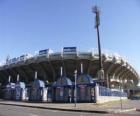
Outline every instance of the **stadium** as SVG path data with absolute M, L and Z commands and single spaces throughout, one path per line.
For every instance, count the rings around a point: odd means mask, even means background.
M 61 52 L 54 52 L 50 49 L 40 50 L 37 54 L 33 56 L 28 54 L 22 55 L 19 57 L 11 59 L 7 58 L 6 63 L 0 67 L 0 74 L 1 92 L 4 95 L 0 97 L 5 97 L 3 92 L 7 86 L 8 83 L 12 83 L 16 84 L 18 82 L 24 82 L 26 87 L 31 89 L 28 89 L 30 96 L 34 96 L 32 92 L 35 87 L 39 85 L 39 89 L 44 88 L 49 88 L 47 89 L 42 89 L 47 93 L 51 92 L 51 95 L 46 98 L 50 100 L 55 102 L 59 101 L 64 102 L 70 101 L 74 101 L 75 92 L 74 94 L 75 84 L 77 88 L 77 100 L 80 102 L 89 102 L 94 99 L 95 100 L 96 93 L 91 93 L 97 89 L 93 89 L 98 81 L 98 75 L 97 75 L 99 67 L 99 56 L 97 53 L 89 52 L 83 52 L 77 51 L 77 47 L 64 47 Z M 114 55 L 110 55 L 103 53 L 102 58 L 104 73 L 104 87 L 110 91 L 121 92 L 125 92 L 130 95 L 130 89 L 136 87 L 139 82 L 139 76 L 135 69 L 126 61 L 122 57 Z M 27 99 L 32 101 L 36 99 L 39 100 L 43 98 L 29 98 Z M 76 82 L 78 83 L 75 83 L 75 78 L 77 77 Z M 55 90 L 55 94 L 56 95 L 52 94 Z M 10 96 L 8 91 L 7 95 Z M 75 70 L 77 71 L 75 76 Z M 84 95 L 90 96 L 88 97 L 82 95 Z M 12 99 L 11 97 L 6 99 Z M 43 93 L 40 93 L 40 97 L 41 95 Z M 121 91 L 120 89 L 121 86 Z

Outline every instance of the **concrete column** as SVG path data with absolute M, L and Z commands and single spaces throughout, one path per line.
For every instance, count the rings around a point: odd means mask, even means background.
M 112 67 L 113 69 L 114 63 L 112 63 L 109 67 L 107 71 L 106 72 L 107 84 L 108 89 L 110 86 L 109 87 L 110 81 L 109 74 L 110 74 Z
M 9 75 L 8 81 L 10 84 L 11 80 L 11 76 Z
M 17 76 L 17 83 L 19 80 L 19 73 Z
M 35 79 L 37 79 L 37 71 L 35 71 Z
M 99 86 L 100 85 L 96 84 L 95 89 L 95 102 L 98 103 L 99 101 Z

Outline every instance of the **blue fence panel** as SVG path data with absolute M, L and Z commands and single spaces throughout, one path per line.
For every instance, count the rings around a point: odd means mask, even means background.
M 101 86 L 99 86 L 99 95 L 102 96 L 116 96 L 127 97 L 127 93 L 119 91 L 114 91 L 108 88 Z

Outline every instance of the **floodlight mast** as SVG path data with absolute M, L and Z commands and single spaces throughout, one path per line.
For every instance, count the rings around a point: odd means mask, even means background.
M 98 43 L 98 47 L 99 61 L 99 66 L 98 77 L 100 81 L 104 81 L 104 73 L 102 61 L 102 57 L 101 53 L 102 55 L 101 50 L 100 37 L 99 31 L 100 19 L 100 12 L 97 6 L 93 6 L 95 7 L 92 7 L 92 12 L 95 13 L 96 17 L 95 15 L 95 27 L 97 30 Z

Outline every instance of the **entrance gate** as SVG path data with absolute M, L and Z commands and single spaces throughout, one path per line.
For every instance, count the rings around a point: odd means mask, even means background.
M 77 101 L 80 102 L 95 102 L 95 84 L 92 79 L 89 75 L 80 75 L 79 77 L 78 75 L 77 82 Z

